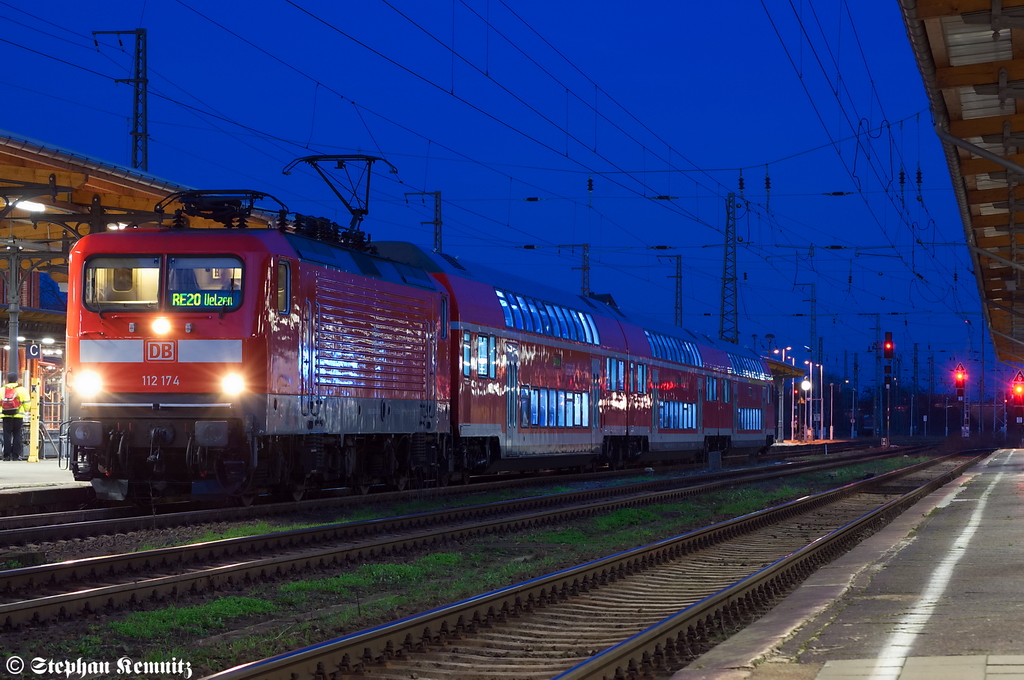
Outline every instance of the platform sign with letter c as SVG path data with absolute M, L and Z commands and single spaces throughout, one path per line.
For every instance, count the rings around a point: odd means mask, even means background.
M 41 358 L 41 348 L 39 344 L 30 344 L 26 346 L 26 356 L 29 360 Z

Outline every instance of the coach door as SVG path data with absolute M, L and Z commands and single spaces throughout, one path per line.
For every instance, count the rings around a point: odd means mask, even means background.
M 651 431 L 653 436 L 658 432 L 659 422 L 659 401 L 660 397 L 658 388 L 659 384 L 659 373 L 658 369 L 651 369 Z
M 600 451 L 603 438 L 602 434 L 603 426 L 601 415 L 602 359 L 592 359 L 592 376 L 590 406 L 591 411 L 590 418 L 590 429 L 592 436 L 592 443 L 596 451 Z
M 503 450 L 510 452 L 517 450 L 516 434 L 518 430 L 519 360 L 519 351 L 518 344 L 514 342 L 505 342 L 506 358 L 506 435 Z

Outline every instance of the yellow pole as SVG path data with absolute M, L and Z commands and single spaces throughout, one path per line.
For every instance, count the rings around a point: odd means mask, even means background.
M 39 462 L 39 433 L 40 419 L 38 416 L 39 412 L 40 390 L 40 378 L 34 376 L 31 381 L 30 412 L 29 410 L 30 424 L 29 458 L 27 462 L 34 463 Z

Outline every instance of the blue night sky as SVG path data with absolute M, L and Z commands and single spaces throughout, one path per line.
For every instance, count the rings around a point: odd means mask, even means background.
M 326 186 L 308 170 L 282 175 L 282 167 L 300 155 L 361 152 L 386 158 L 399 172 L 376 165 L 366 229 L 376 239 L 432 244 L 432 199 L 404 196 L 405 192 L 443 192 L 444 252 L 578 291 L 580 250 L 562 245 L 590 243 L 592 291 L 612 294 L 624 310 L 673 322 L 675 254 L 683 255 L 684 325 L 713 336 L 718 332 L 727 194 L 745 189 L 738 215 L 740 343 L 766 351 L 766 335 L 807 359 L 811 283 L 816 286 L 819 334 L 830 371 L 842 378 L 844 353 L 859 353 L 862 385 L 874 379 L 875 313 L 896 341 L 904 378 L 910 378 L 914 343 L 919 344 L 921 385 L 928 380 L 927 359 L 933 351 L 940 386 L 953 363 L 979 361 L 984 341 L 978 295 L 947 170 L 895 0 L 820 2 L 773 0 L 734 3 L 487 0 L 322 2 L 316 0 L 82 2 L 3 2 L 4 103 L 0 129 L 107 161 L 130 164 L 131 86 L 113 82 L 131 76 L 133 37 L 102 36 L 97 50 L 91 31 L 148 29 L 150 173 L 195 188 L 245 188 L 269 192 L 295 210 L 348 222 L 348 214 Z

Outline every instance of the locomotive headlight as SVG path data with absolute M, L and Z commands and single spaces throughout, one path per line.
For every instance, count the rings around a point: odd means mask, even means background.
M 80 395 L 86 397 L 92 397 L 99 393 L 102 389 L 102 379 L 97 373 L 90 371 L 86 371 L 79 374 L 75 377 L 73 389 Z
M 170 331 L 171 325 L 169 319 L 160 316 L 153 321 L 152 328 L 154 332 L 160 335 L 165 335 Z
M 229 374 L 222 379 L 222 391 L 227 394 L 232 395 L 236 395 L 240 393 L 244 390 L 245 386 L 244 378 L 240 375 L 236 374 Z

